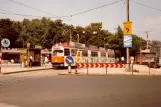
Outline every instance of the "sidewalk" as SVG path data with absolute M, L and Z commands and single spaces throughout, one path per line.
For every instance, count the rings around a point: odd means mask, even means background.
M 43 66 L 38 67 L 26 68 L 28 67 L 24 68 L 20 66 L 22 65 L 18 64 L 2 64 L 1 67 L 1 71 L 3 74 L 7 74 L 16 73 L 23 72 L 34 71 L 41 70 L 52 69 L 52 68 L 51 64 L 41 65 Z

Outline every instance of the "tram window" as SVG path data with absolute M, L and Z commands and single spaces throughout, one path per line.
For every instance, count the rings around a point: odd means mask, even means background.
M 116 56 L 113 54 L 108 54 L 108 57 L 113 58 Z
M 71 52 L 71 56 L 76 56 L 77 52 L 77 49 L 72 49 Z
M 54 56 L 63 56 L 63 50 L 54 50 L 53 53 Z
M 83 51 L 82 54 L 83 56 L 87 57 L 88 56 L 88 52 L 87 51 Z
M 64 49 L 64 54 L 65 56 L 69 56 L 70 54 L 70 50 L 68 49 Z
M 98 57 L 98 52 L 91 52 L 91 56 L 94 57 Z
M 101 57 L 106 57 L 106 53 L 101 53 Z

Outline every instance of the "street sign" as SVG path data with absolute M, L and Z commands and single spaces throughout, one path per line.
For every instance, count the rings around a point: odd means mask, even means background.
M 31 47 L 30 46 L 30 43 L 28 41 L 27 43 L 27 48 Z
M 124 25 L 124 29 L 123 33 L 126 34 L 132 34 L 132 22 L 124 22 L 123 25 Z
M 77 51 L 76 58 L 76 63 L 79 63 L 82 56 L 82 51 Z
M 11 44 L 10 43 L 9 39 L 5 38 L 1 40 L 1 44 L 3 47 L 7 47 Z
M 69 56 L 68 55 L 65 59 L 65 62 L 69 65 L 73 63 L 74 62 L 73 57 Z
M 125 48 L 130 47 L 132 47 L 132 35 L 124 35 L 124 46 Z

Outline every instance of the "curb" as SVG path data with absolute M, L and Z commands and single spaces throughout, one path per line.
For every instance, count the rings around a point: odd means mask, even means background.
M 23 70 L 19 71 L 9 72 L 3 73 L 2 71 L 2 75 L 10 74 L 19 73 L 31 71 L 35 71 L 42 70 L 53 69 L 52 66 L 51 68 L 47 68 L 35 69 Z
M 153 74 L 149 75 L 138 75 L 132 74 L 134 75 L 130 74 L 106 74 L 108 75 L 104 74 L 87 74 L 89 75 L 85 74 L 71 74 L 65 73 L 61 73 L 57 75 L 64 76 L 66 75 L 71 76 L 161 76 L 161 75 L 157 75 Z
M 85 74 L 74 74 L 76 73 L 72 74 L 65 73 L 61 73 L 57 75 L 63 75 L 76 76 L 133 76 L 130 74 L 106 74 L 108 75 L 104 74 L 87 74 L 89 75 Z M 135 76 L 135 75 L 134 74 L 134 76 Z

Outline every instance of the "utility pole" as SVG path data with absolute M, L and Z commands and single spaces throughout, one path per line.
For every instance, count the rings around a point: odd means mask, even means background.
M 127 22 L 131 21 L 130 20 L 129 13 L 129 0 L 126 0 L 126 9 L 127 7 L 126 11 L 127 9 L 126 18 Z M 130 64 L 129 58 L 130 54 L 129 56 L 129 48 L 126 49 L 127 55 L 127 62 L 128 66 L 127 67 L 127 71 L 130 71 L 130 66 L 129 62 Z
M 152 31 L 146 31 L 147 39 L 147 49 L 149 49 L 148 37 L 148 33 Z
M 70 42 L 72 42 L 71 37 L 72 37 L 71 34 L 71 28 L 70 31 Z
M 77 34 L 77 43 L 79 43 L 79 34 Z

